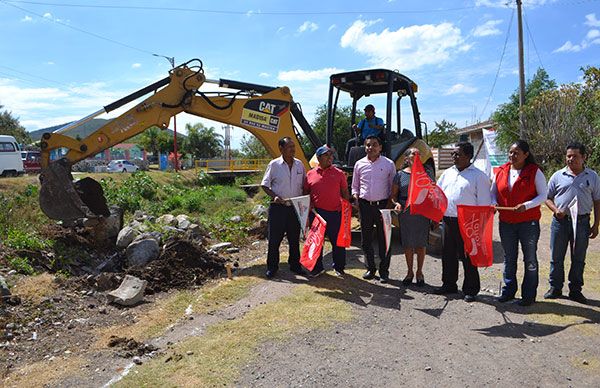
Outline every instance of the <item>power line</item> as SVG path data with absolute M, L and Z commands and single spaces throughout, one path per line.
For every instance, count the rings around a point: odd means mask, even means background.
M 54 19 L 50 19 L 40 14 L 26 9 L 14 4 L 12 4 L 8 1 L 4 0 L 0 0 L 1 3 L 39 17 L 44 20 L 51 21 L 55 23 L 71 29 L 94 37 L 103 40 L 134 50 L 151 55 L 153 54 L 152 52 L 147 50 L 143 49 L 105 37 L 95 33 L 87 31 L 82 29 Z
M 481 121 L 481 118 L 487 107 L 490 101 L 496 85 L 498 79 L 506 49 L 509 37 L 510 37 L 510 32 L 514 16 L 515 9 L 513 8 L 511 13 L 511 17 L 509 22 L 507 31 L 503 48 L 501 56 L 496 74 L 493 83 L 490 93 L 484 107 L 481 112 L 479 117 L 479 121 Z
M 526 28 L 529 36 L 533 45 L 535 53 L 536 53 L 537 57 L 542 69 L 544 69 L 545 68 L 542 61 L 537 49 L 534 38 L 533 37 L 531 33 L 525 13 L 524 12 L 524 16 Z
M 153 11 L 197 12 L 202 13 L 222 14 L 235 15 L 246 15 L 250 13 L 254 15 L 276 15 L 280 16 L 287 15 L 334 15 L 357 14 L 411 14 L 441 12 L 451 12 L 460 11 L 477 8 L 477 6 L 462 7 L 439 9 L 413 10 L 397 10 L 375 11 L 362 10 L 350 11 L 259 11 L 255 12 L 249 11 L 236 11 L 192 8 L 174 7 L 129 6 L 125 5 L 80 4 L 53 3 L 19 0 L 6 0 L 5 3 L 20 3 L 36 5 L 53 6 L 75 8 L 117 9 L 123 9 Z

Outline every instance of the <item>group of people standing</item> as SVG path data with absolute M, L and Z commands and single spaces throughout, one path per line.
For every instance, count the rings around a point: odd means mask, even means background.
M 499 231 L 504 254 L 504 283 L 498 302 L 513 301 L 518 290 L 517 271 L 518 252 L 520 243 L 524 262 L 524 273 L 519 304 L 527 307 L 536 301 L 538 282 L 538 267 L 537 248 L 540 232 L 541 205 L 545 203 L 553 213 L 550 241 L 551 247 L 550 289 L 543 295 L 545 299 L 561 297 L 564 280 L 564 262 L 567 249 L 571 243 L 571 266 L 568 277 L 570 299 L 584 304 L 588 301 L 582 293 L 585 258 L 589 239 L 597 237 L 600 220 L 600 179 L 595 171 L 585 167 L 586 149 L 581 143 L 571 143 L 566 148 L 566 166 L 552 175 L 548 184 L 526 141 L 519 140 L 510 147 L 507 163 L 500 167 L 492 180 L 472 164 L 474 149 L 471 143 L 459 142 L 452 152 L 453 166 L 445 170 L 437 182 L 449 201 L 443 219 L 442 286 L 433 289 L 434 294 L 451 294 L 459 292 L 457 285 L 460 260 L 464 271 L 462 290 L 466 302 L 475 301 L 480 289 L 479 273 L 465 252 L 458 220 L 458 205 L 496 205 L 499 213 Z M 295 146 L 291 138 L 282 138 L 278 144 L 282 155 L 268 164 L 261 186 L 272 199 L 269 211 L 268 235 L 269 239 L 266 278 L 274 278 L 279 268 L 279 247 L 284 236 L 288 238 L 290 271 L 315 277 L 323 272 L 322 253 L 313 271 L 307 275 L 301 267 L 299 245 L 300 225 L 288 198 L 309 194 L 312 208 L 327 222 L 326 236 L 333 244 L 333 272 L 340 277 L 345 276 L 346 255 L 345 248 L 336 245 L 341 219 L 341 199 L 350 200 L 359 209 L 362 241 L 366 271 L 362 276 L 366 280 L 378 278 L 381 283 L 388 283 L 391 251 L 386 249 L 383 222 L 380 209 L 392 208 L 398 213 L 401 239 L 408 270 L 402 282 L 406 287 L 416 280 L 416 286 L 423 286 L 425 282 L 423 270 L 429 231 L 436 224 L 421 215 L 411 214 L 407 202 L 413 161 L 419 154 L 416 148 L 406 150 L 404 166 L 397 172 L 393 161 L 382 155 L 382 141 L 376 134 L 369 134 L 364 140 L 366 156 L 355 163 L 350 191 L 347 185 L 345 174 L 333 165 L 333 150 L 325 145 L 317 149 L 316 154 L 319 164 L 307 173 L 299 160 L 294 158 Z M 575 236 L 569 206 L 576 197 L 578 211 Z M 379 267 L 376 263 L 373 235 L 377 241 Z M 416 274 L 413 267 L 415 254 L 417 261 Z M 591 223 L 591 211 L 595 220 Z

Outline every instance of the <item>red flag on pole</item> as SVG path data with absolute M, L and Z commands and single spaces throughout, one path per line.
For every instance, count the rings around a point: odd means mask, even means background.
M 327 224 L 325 220 L 315 212 L 315 217 L 306 238 L 303 248 L 300 260 L 301 265 L 302 265 L 311 272 L 313 270 L 320 255 L 323 244 Z
M 418 153 L 414 154 L 414 161 L 412 167 L 407 204 L 410 208 L 410 214 L 418 214 L 437 222 L 441 221 L 448 205 L 447 199 L 442 190 L 426 173 Z
M 336 243 L 337 246 L 346 248 L 350 247 L 352 238 L 351 233 L 351 226 L 352 208 L 349 200 L 341 199 L 342 208 L 341 213 L 341 222 Z
M 458 205 L 458 221 L 460 232 L 464 242 L 464 246 L 465 254 L 469 256 L 472 264 L 477 267 L 488 267 L 492 265 L 493 261 L 493 252 L 492 241 L 493 229 L 494 207 L 489 206 Z

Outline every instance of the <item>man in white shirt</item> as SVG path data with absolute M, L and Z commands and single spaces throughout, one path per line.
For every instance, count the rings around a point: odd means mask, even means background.
M 358 201 L 360 216 L 362 246 L 365 256 L 365 265 L 367 270 L 362 277 L 367 280 L 375 278 L 376 266 L 374 256 L 374 250 L 372 244 L 373 228 L 375 225 L 380 261 L 379 270 L 380 282 L 387 283 L 389 279 L 389 270 L 391 251 L 386 254 L 386 249 L 382 217 L 379 210 L 387 208 L 393 179 L 396 173 L 394 162 L 380 154 L 382 150 L 381 140 L 376 135 L 370 135 L 365 142 L 367 156 L 357 161 L 354 167 L 352 182 L 352 193 L 353 199 Z
M 474 154 L 472 143 L 462 142 L 457 144 L 452 154 L 454 165 L 443 173 L 437 184 L 444 192 L 448 200 L 448 206 L 443 218 L 444 226 L 444 234 L 442 256 L 442 286 L 433 290 L 437 294 L 449 294 L 457 292 L 458 269 L 458 261 L 462 259 L 464 272 L 464 279 L 462 287 L 465 302 L 473 302 L 480 289 L 480 281 L 478 271 L 464 252 L 464 243 L 459 231 L 457 205 L 491 205 L 491 198 L 490 191 L 491 183 L 487 175 L 470 164 Z
M 300 252 L 299 248 L 300 232 L 300 226 L 293 207 L 288 199 L 303 195 L 303 188 L 306 177 L 306 172 L 303 164 L 300 160 L 295 158 L 295 144 L 290 137 L 281 138 L 278 144 L 281 156 L 271 161 L 267 167 L 261 185 L 266 194 L 273 198 L 269 208 L 268 229 L 268 249 L 266 278 L 273 278 L 278 270 L 280 258 L 279 248 L 284 236 L 287 235 L 289 250 L 288 263 L 292 272 L 299 274 L 304 274 L 300 264 Z

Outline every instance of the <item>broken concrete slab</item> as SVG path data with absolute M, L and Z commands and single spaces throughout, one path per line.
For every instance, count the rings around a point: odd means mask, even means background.
M 110 303 L 114 303 L 126 306 L 132 306 L 137 304 L 143 300 L 145 289 L 148 281 L 146 281 L 130 275 L 126 275 L 118 289 L 114 290 L 107 294 L 107 298 Z
M 216 244 L 215 244 L 210 247 L 210 250 L 217 252 L 224 249 L 230 248 L 232 245 L 232 243 L 230 242 L 224 242 Z

